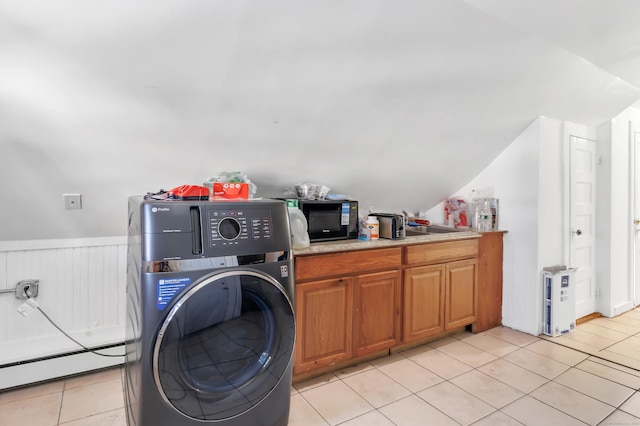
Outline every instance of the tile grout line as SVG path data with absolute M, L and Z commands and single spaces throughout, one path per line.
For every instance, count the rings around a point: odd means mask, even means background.
M 431 347 L 431 350 L 435 350 L 446 356 L 466 365 L 472 369 L 455 375 L 447 379 L 430 370 L 409 357 L 402 355 L 403 358 L 429 371 L 442 379 L 442 383 L 447 383 L 476 398 L 487 404 L 492 408 L 491 412 L 480 418 L 474 420 L 472 424 L 480 421 L 485 418 L 494 414 L 499 413 L 513 419 L 510 415 L 502 411 L 504 408 L 509 406 L 527 396 L 542 404 L 581 422 L 583 421 L 564 411 L 534 397 L 531 394 L 542 387 L 550 383 L 554 383 L 572 390 L 609 406 L 613 409 L 602 419 L 596 424 L 599 424 L 618 411 L 633 416 L 633 414 L 620 408 L 638 393 L 638 389 L 623 384 L 606 376 L 601 376 L 579 368 L 578 365 L 592 357 L 614 365 L 606 367 L 616 371 L 625 372 L 614 367 L 619 366 L 627 368 L 634 371 L 640 371 L 636 368 L 631 367 L 619 362 L 612 361 L 605 358 L 594 355 L 588 352 L 563 345 L 555 341 L 540 338 L 521 346 L 500 338 L 494 335 L 490 336 L 504 341 L 515 346 L 516 350 L 521 349 L 525 349 L 542 357 L 564 364 L 568 369 L 550 379 L 511 361 L 503 358 L 513 352 L 502 355 L 497 355 L 493 353 L 469 343 L 463 341 L 463 339 L 455 339 L 476 349 L 491 355 L 496 359 L 484 363 L 478 366 L 471 365 L 439 349 L 439 347 Z M 502 383 L 511 388 L 519 390 L 479 369 L 496 360 L 502 360 L 543 378 L 547 381 L 546 382 L 527 392 L 520 392 L 523 394 L 499 409 L 478 397 L 476 393 L 472 393 L 450 381 L 456 378 L 473 371 L 486 375 L 497 381 Z M 406 398 L 415 397 L 419 398 L 445 416 L 453 421 L 451 417 L 426 400 L 417 395 L 421 391 L 415 392 L 400 383 L 393 377 L 382 371 L 380 367 L 367 362 L 367 369 L 350 374 L 343 377 L 333 375 L 350 389 L 366 401 L 373 409 L 347 420 L 341 421 L 340 425 L 376 411 L 386 419 L 393 423 L 395 423 L 379 410 L 384 407 Z M 584 394 L 582 390 L 576 390 L 556 381 L 559 377 L 572 369 L 581 371 L 626 387 L 634 391 L 616 406 L 611 405 L 594 397 Z M 373 368 L 409 392 L 409 395 L 394 401 L 390 402 L 379 407 L 375 407 L 345 381 L 347 379 L 371 371 Z M 546 340 L 557 345 L 588 356 L 587 358 L 574 364 L 567 364 L 549 356 L 536 352 L 528 347 L 542 340 Z M 60 404 L 58 408 L 58 419 L 56 424 L 60 425 L 62 407 L 65 399 L 65 394 L 67 390 L 67 383 L 65 380 L 61 392 Z M 303 399 L 318 415 L 326 424 L 330 424 L 304 396 L 305 391 L 301 392 L 296 389 L 296 393 L 301 394 Z M 120 380 L 120 387 L 123 393 L 125 392 L 124 387 L 123 367 L 121 367 L 118 376 Z M 331 381 L 311 387 L 309 390 L 326 385 L 331 383 Z M 427 387 L 426 389 L 439 385 L 439 383 Z M 631 372 L 625 374 L 633 375 Z
M 66 389 L 66 379 L 64 385 L 63 383 L 63 388 L 61 393 L 60 406 L 59 405 L 57 420 L 56 425 L 60 425 L 61 416 L 63 403 Z
M 520 349 L 525 349 L 530 352 L 551 360 L 567 366 L 568 369 L 559 374 L 552 378 L 548 378 L 537 373 L 525 367 L 521 367 L 533 374 L 535 374 L 546 380 L 546 382 L 535 388 L 526 393 L 523 392 L 522 395 L 503 407 L 499 408 L 494 407 L 487 403 L 490 406 L 495 410 L 491 413 L 490 413 L 483 417 L 487 417 L 496 412 L 499 412 L 508 417 L 513 418 L 506 413 L 502 411 L 503 408 L 510 405 L 523 398 L 527 396 L 545 405 L 554 410 L 577 420 L 578 421 L 583 422 L 582 420 L 568 413 L 550 405 L 544 401 L 539 400 L 539 399 L 532 395 L 532 393 L 546 385 L 550 383 L 554 383 L 560 386 L 566 387 L 568 389 L 572 389 L 555 381 L 559 376 L 576 367 L 573 365 L 566 364 L 542 354 L 540 354 L 535 351 L 528 349 L 528 347 L 536 343 L 545 339 L 538 338 L 537 340 L 527 343 L 521 346 L 515 345 L 519 347 L 514 352 Z M 612 409 L 605 417 L 598 422 L 598 424 L 602 422 L 611 415 L 617 410 L 621 407 L 624 402 L 617 406 L 613 406 L 605 402 L 584 393 L 580 391 L 575 391 L 582 395 L 600 402 L 608 406 Z M 449 379 L 444 379 L 448 383 L 454 386 L 486 403 L 485 401 L 479 398 L 475 395 L 468 392 L 450 381 L 452 379 L 460 376 L 469 372 L 465 372 L 455 376 Z M 486 362 L 480 366 L 476 367 L 468 364 L 452 356 L 452 358 L 464 363 L 469 366 L 474 370 L 486 375 L 483 371 L 479 370 L 479 367 L 488 364 L 493 361 Z M 505 359 L 504 360 L 504 356 L 498 356 L 487 351 L 483 349 L 475 347 L 481 350 L 492 355 L 496 356 L 496 359 L 500 359 L 513 365 L 520 367 L 519 365 L 515 364 L 509 360 Z M 510 385 L 496 378 L 489 375 L 493 379 L 498 381 L 511 388 L 518 390 L 514 388 Z M 625 386 L 607 378 L 602 378 L 623 386 Z M 575 350 L 578 352 L 584 353 L 587 355 L 591 355 L 582 351 Z M 632 393 L 627 399 L 631 398 L 634 394 Z M 439 352 L 446 354 L 446 355 L 451 356 L 442 351 Z M 481 420 L 483 418 L 475 420 L 476 422 Z M 512 345 L 514 343 L 506 341 Z M 468 345 L 476 347 L 470 344 Z M 439 348 L 433 348 L 437 350 Z M 576 349 L 570 348 L 572 350 Z
M 545 340 L 556 345 L 573 350 L 611 363 L 627 368 L 640 372 L 640 369 L 632 366 L 626 365 L 621 362 L 608 359 L 600 355 L 591 353 L 581 349 L 574 348 L 552 340 Z M 626 338 L 617 343 L 616 344 L 626 340 Z M 612 344 L 608 347 L 613 346 Z M 630 337 L 632 336 L 627 336 Z

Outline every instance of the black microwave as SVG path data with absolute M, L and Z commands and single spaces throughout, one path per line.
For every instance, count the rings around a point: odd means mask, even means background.
M 298 206 L 304 214 L 307 221 L 309 238 L 311 242 L 327 241 L 349 239 L 358 239 L 358 202 L 351 200 L 298 200 Z

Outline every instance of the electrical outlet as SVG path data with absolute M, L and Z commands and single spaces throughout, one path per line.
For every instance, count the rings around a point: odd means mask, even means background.
M 23 280 L 18 282 L 15 289 L 16 299 L 27 299 L 28 297 L 35 298 L 38 294 L 39 280 Z
M 81 209 L 82 205 L 81 194 L 63 194 L 63 197 L 65 209 L 69 210 L 74 209 Z

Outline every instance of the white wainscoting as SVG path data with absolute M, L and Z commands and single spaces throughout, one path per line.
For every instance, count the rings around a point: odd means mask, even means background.
M 36 300 L 42 310 L 66 332 L 85 345 L 92 348 L 123 343 L 125 333 L 126 237 L 111 237 L 69 240 L 45 240 L 0 242 L 0 289 L 13 289 L 19 281 L 26 279 L 39 279 L 39 292 Z M 41 313 L 34 310 L 25 318 L 16 311 L 26 301 L 16 299 L 14 294 L 3 292 L 0 296 L 0 390 L 122 363 L 124 358 L 106 358 L 88 353 L 77 355 L 82 349 L 63 335 L 45 319 Z M 124 345 L 106 351 L 112 353 L 124 353 Z M 80 357 L 82 362 L 75 361 Z

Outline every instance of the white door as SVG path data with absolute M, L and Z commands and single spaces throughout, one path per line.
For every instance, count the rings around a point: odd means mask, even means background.
M 633 240 L 634 262 L 633 277 L 635 285 L 635 289 L 633 298 L 634 306 L 640 305 L 640 132 L 633 131 L 632 135 L 633 163 L 633 168 L 632 172 L 634 177 L 632 184 L 633 203 L 634 233 Z
M 576 318 L 580 318 L 595 312 L 596 283 L 595 264 L 596 194 L 596 142 L 587 139 L 571 136 L 570 141 L 570 228 L 571 232 L 569 252 L 569 267 L 576 268 L 575 277 Z

